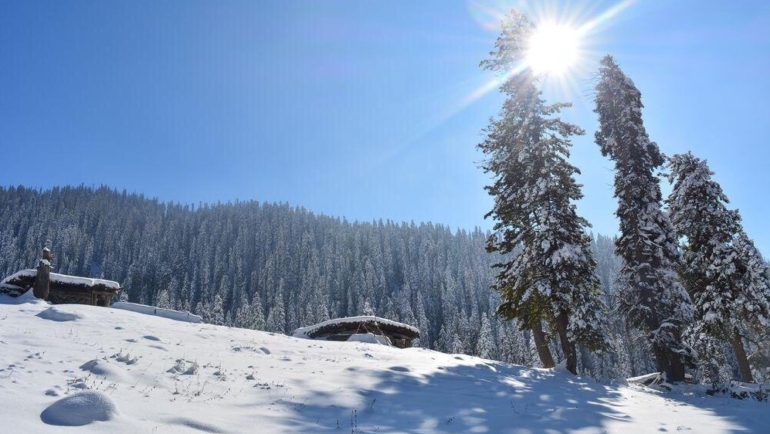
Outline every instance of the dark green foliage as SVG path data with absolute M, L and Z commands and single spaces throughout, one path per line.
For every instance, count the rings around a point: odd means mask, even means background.
M 502 301 L 496 312 L 507 319 L 517 319 L 522 328 L 532 328 L 544 320 L 552 330 L 558 331 L 570 370 L 574 372 L 575 342 L 593 350 L 606 347 L 599 295 L 599 280 L 595 273 L 596 264 L 590 249 L 590 239 L 585 230 L 590 224 L 576 213 L 574 202 L 583 196 L 574 178 L 579 170 L 568 162 L 571 136 L 583 134 L 583 130 L 558 118 L 559 112 L 570 104 L 546 104 L 537 85 L 539 79 L 524 63 L 525 42 L 534 28 L 525 17 L 515 13 L 505 23 L 489 60 L 482 62 L 482 66 L 505 76 L 500 90 L 507 96 L 501 112 L 486 130 L 487 138 L 479 147 L 486 157 L 482 168 L 493 176 L 493 183 L 485 188 L 495 199 L 494 208 L 485 216 L 494 218 L 494 233 L 488 238 L 487 251 L 502 253 L 504 260 L 494 266 L 499 270 L 493 288 L 500 293 Z
M 661 207 L 662 200 L 659 180 L 653 172 L 664 163 L 664 157 L 655 143 L 650 141 L 643 124 L 641 113 L 641 94 L 631 81 L 614 62 L 610 55 L 602 59 L 596 91 L 596 112 L 599 116 L 599 129 L 595 135 L 596 143 L 600 146 L 602 154 L 615 162 L 615 196 L 618 200 L 617 216 L 620 222 L 620 236 L 616 241 L 616 253 L 625 260 L 621 273 L 621 294 L 620 303 L 631 325 L 647 332 L 656 358 L 658 371 L 666 373 L 670 381 L 684 381 L 685 365 L 693 360 L 694 355 L 690 348 L 682 343 L 682 330 L 693 318 L 693 309 L 691 299 L 679 282 L 675 271 L 680 259 L 673 227 Z
M 669 161 L 670 174 L 669 179 L 674 185 L 668 200 L 671 218 L 678 235 L 684 240 L 681 272 L 684 284 L 695 304 L 695 322 L 690 330 L 695 340 L 703 340 L 702 332 L 732 346 L 740 369 L 742 381 L 751 382 L 753 378 L 742 340 L 743 336 L 750 335 L 752 328 L 770 327 L 770 285 L 764 275 L 766 266 L 751 242 L 743 231 L 739 211 L 727 209 L 728 199 L 717 182 L 712 179 L 713 174 L 706 163 L 689 153 L 672 156 Z

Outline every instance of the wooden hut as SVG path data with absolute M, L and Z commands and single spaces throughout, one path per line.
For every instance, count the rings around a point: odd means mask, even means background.
M 113 298 L 117 296 L 121 289 L 119 284 L 114 281 L 50 273 L 49 278 L 49 291 L 46 299 L 53 304 L 83 304 L 97 306 L 110 306 Z M 13 296 L 21 295 L 34 286 L 35 282 L 38 277 L 38 270 L 32 269 L 24 269 L 4 279 L 0 284 L 0 292 Z
M 413 341 L 420 337 L 419 330 L 413 326 L 373 316 L 358 316 L 329 320 L 312 326 L 299 328 L 293 333 L 294 337 L 336 341 L 347 341 L 356 335 L 364 335 L 369 334 L 386 338 L 388 343 L 399 348 L 411 347 Z

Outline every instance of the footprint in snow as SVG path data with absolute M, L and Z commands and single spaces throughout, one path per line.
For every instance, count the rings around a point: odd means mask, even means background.
M 149 335 L 145 335 L 147 336 L 143 336 L 143 338 L 148 340 L 160 342 L 161 340 L 161 339 L 155 336 Z

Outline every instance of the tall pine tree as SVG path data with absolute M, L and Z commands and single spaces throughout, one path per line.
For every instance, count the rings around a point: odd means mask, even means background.
M 714 338 L 730 343 L 735 353 L 742 381 L 752 382 L 753 378 L 743 342 L 747 324 L 755 323 L 764 326 L 770 326 L 770 290 L 763 276 L 765 265 L 744 233 L 738 211 L 727 209 L 728 199 L 717 182 L 710 178 L 713 174 L 706 162 L 686 152 L 669 158 L 670 175 L 668 180 L 674 184 L 668 200 L 671 219 L 678 235 L 684 239 L 682 276 L 684 283 L 695 304 L 696 321 L 694 327 L 695 333 L 704 332 Z
M 685 377 L 685 365 L 694 359 L 694 353 L 682 340 L 682 328 L 693 319 L 693 306 L 689 296 L 678 280 L 676 270 L 680 257 L 672 225 L 661 207 L 662 198 L 659 180 L 653 172 L 664 163 L 664 157 L 656 143 L 650 141 L 643 124 L 641 94 L 632 81 L 621 71 L 611 56 L 607 56 L 600 62 L 599 81 L 596 87 L 596 112 L 599 116 L 599 128 L 594 137 L 603 154 L 615 162 L 614 194 L 619 203 L 616 214 L 620 221 L 620 235 L 616 242 L 616 252 L 625 262 L 621 272 L 621 304 L 632 326 L 646 330 L 652 348 L 658 370 L 666 374 L 668 381 L 682 381 Z
M 542 321 L 558 333 L 568 371 L 577 372 L 576 342 L 594 350 L 605 346 L 604 328 L 601 319 L 602 304 L 598 297 L 600 284 L 595 272 L 596 264 L 590 249 L 590 238 L 585 231 L 589 223 L 577 215 L 574 203 L 583 196 L 573 176 L 580 171 L 569 163 L 570 136 L 583 134 L 583 130 L 558 118 L 559 111 L 570 104 L 546 104 L 537 85 L 540 78 L 523 64 L 527 42 L 533 31 L 533 26 L 524 15 L 515 13 L 505 22 L 490 59 L 482 62 L 482 67 L 506 75 L 500 90 L 507 96 L 498 119 L 492 121 L 486 131 L 489 135 L 479 147 L 487 157 L 482 168 L 493 175 L 493 184 L 485 188 L 495 199 L 494 207 L 486 216 L 495 219 L 494 231 L 487 240 L 487 251 L 501 253 L 504 261 L 495 265 L 499 270 L 493 287 L 500 292 L 502 300 L 497 312 L 507 319 L 518 319 L 521 327 L 532 329 L 544 367 L 552 365 L 541 327 Z

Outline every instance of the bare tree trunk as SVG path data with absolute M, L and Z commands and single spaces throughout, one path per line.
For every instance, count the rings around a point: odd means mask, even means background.
M 651 339 L 652 348 L 656 363 L 656 367 L 658 371 L 666 375 L 666 381 L 673 383 L 685 381 L 685 368 L 681 355 L 664 346 L 658 341 Z M 661 326 L 656 315 L 648 317 L 646 321 L 647 329 L 652 332 L 658 331 Z M 674 331 L 673 339 L 677 342 L 681 342 L 681 338 L 678 331 Z
M 652 345 L 658 371 L 666 374 L 666 381 L 673 383 L 681 382 L 685 380 L 685 367 L 680 355 L 667 348 L 663 348 L 655 343 Z
M 577 375 L 577 360 L 575 344 L 569 340 L 567 335 L 568 321 L 568 313 L 562 309 L 556 319 L 557 329 L 563 353 L 567 363 L 565 368 L 574 375 Z
M 751 383 L 755 382 L 754 381 L 751 370 L 739 331 L 737 329 L 733 331 L 733 336 L 731 340 L 731 345 L 736 356 L 741 376 L 741 381 Z
M 670 368 L 667 372 L 667 377 L 668 381 L 673 382 L 681 382 L 685 380 L 685 366 L 683 362 L 680 354 L 669 351 L 668 353 L 669 363 Z
M 537 322 L 532 328 L 533 337 L 538 354 L 542 364 L 544 368 L 551 368 L 555 366 L 553 358 L 549 349 L 547 345 L 545 334 L 540 323 L 541 322 Z

